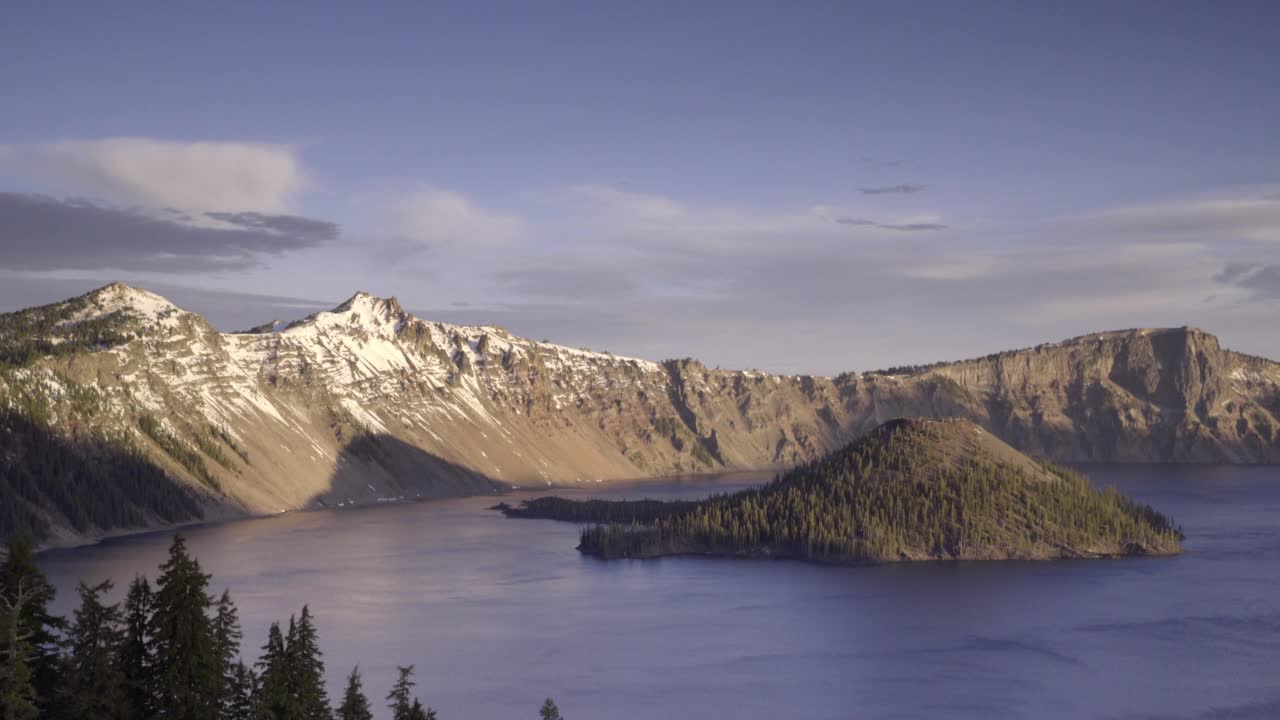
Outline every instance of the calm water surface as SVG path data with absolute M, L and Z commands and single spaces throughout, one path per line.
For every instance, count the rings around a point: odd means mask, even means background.
M 699 559 L 606 562 L 575 552 L 577 527 L 550 521 L 508 520 L 486 509 L 492 497 L 300 514 L 191 529 L 185 534 L 218 590 L 230 587 L 245 626 L 247 655 L 255 658 L 268 624 L 309 603 L 318 620 L 332 695 L 339 696 L 344 675 L 358 661 L 378 708 L 400 664 L 416 664 L 419 694 L 446 719 L 533 718 L 543 697 L 553 694 L 570 720 L 680 718 L 1159 718 L 1280 718 L 1280 468 L 1085 467 L 1097 483 L 1108 483 L 1175 516 L 1187 531 L 1186 553 L 1176 558 L 1105 561 L 1014 562 L 835 568 L 790 562 Z M 76 581 L 112 577 L 122 586 L 137 572 L 153 577 L 170 539 L 159 533 L 42 554 L 41 563 L 59 589 L 59 608 L 70 612 Z M 762 477 L 734 476 L 594 493 L 598 495 L 690 497 L 761 481 Z

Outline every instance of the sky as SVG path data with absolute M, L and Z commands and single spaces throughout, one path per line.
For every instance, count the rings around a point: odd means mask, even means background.
M 1272 2 L 743 2 L 352 3 L 26 3 L 7 8 L 0 42 L 0 312 L 58 300 L 116 280 L 155 290 L 229 331 L 335 306 L 358 290 L 393 297 L 425 319 L 504 326 L 518 335 L 652 359 L 694 356 L 713 366 L 822 374 L 975 356 L 1114 328 L 1195 325 L 1218 335 L 1227 347 L 1280 359 L 1280 4 Z

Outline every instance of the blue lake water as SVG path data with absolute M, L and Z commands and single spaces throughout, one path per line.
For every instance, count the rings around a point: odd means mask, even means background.
M 549 521 L 508 519 L 486 509 L 493 497 L 290 515 L 188 529 L 185 533 L 218 592 L 229 586 L 246 627 L 246 657 L 256 658 L 268 624 L 309 603 L 319 625 L 333 698 L 340 694 L 344 675 L 358 662 L 378 710 L 400 664 L 416 664 L 419 696 L 445 719 L 533 718 L 543 698 L 552 694 L 569 720 L 732 717 L 736 720 L 888 718 L 1280 718 L 1280 468 L 1135 466 L 1093 466 L 1080 469 L 1175 517 L 1187 532 L 1186 553 L 1174 558 L 1043 562 L 947 563 L 840 568 L 790 562 L 686 558 L 604 562 L 576 553 L 577 526 Z M 72 610 L 75 582 L 110 577 L 122 586 L 139 571 L 153 577 L 168 548 L 168 534 L 151 534 L 40 555 L 41 564 L 59 589 L 58 608 Z M 764 476 L 741 475 L 616 489 L 575 495 L 692 497 L 762 481 Z

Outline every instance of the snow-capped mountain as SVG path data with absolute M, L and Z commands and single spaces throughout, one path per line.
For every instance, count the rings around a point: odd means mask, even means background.
M 668 474 L 782 466 L 811 459 L 887 419 L 905 415 L 964 416 L 983 424 L 1020 450 L 1061 460 L 1274 462 L 1280 460 L 1280 364 L 1219 349 L 1214 337 L 1193 329 L 1127 331 L 1094 335 L 975 360 L 881 373 L 824 378 L 709 369 L 691 359 L 659 363 L 521 339 L 497 327 L 460 326 L 418 319 L 391 300 L 358 293 L 342 304 L 274 331 L 223 333 L 157 295 L 117 283 L 62 303 L 0 316 L 0 401 L 10 424 L 32 416 L 70 451 L 90 458 L 101 443 L 118 444 L 163 470 L 171 481 L 197 495 L 206 514 L 250 514 L 446 495 L 496 492 L 508 487 L 599 482 Z M 74 536 L 115 531 L 114 520 L 90 519 L 75 525 L 34 475 L 7 490 L 26 518 L 41 516 L 52 534 L 69 526 Z M 31 445 L 10 435 L 0 437 L 0 450 L 11 467 L 30 467 Z M 148 525 L 179 520 L 157 512 L 131 490 L 128 496 Z

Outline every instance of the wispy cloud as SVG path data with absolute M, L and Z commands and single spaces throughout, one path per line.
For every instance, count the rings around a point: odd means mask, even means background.
M 140 137 L 125 137 L 94 140 L 79 140 L 7 147 L 0 160 L 8 171 L 40 183 L 56 194 L 88 197 L 117 204 L 200 211 L 287 213 L 295 196 L 305 188 L 307 176 L 293 147 L 275 144 L 232 142 L 179 142 Z
M 904 165 L 903 161 L 899 159 L 885 158 L 866 155 L 859 156 L 859 161 L 877 169 L 888 169 L 900 167 Z
M 1228 262 L 1223 268 L 1214 278 L 1215 281 L 1225 283 L 1234 283 L 1252 274 L 1261 267 L 1257 263 L 1239 262 Z
M 1280 243 L 1280 203 L 1265 192 L 1239 191 L 1208 196 L 1178 199 L 1162 202 L 1103 210 L 1072 219 L 1068 223 L 1092 234 L 1105 234 L 1133 239 L 1158 238 L 1163 241 L 1177 240 L 1216 243 L 1239 241 L 1265 243 Z
M 926 189 L 926 185 L 909 183 L 895 185 L 859 188 L 859 192 L 866 195 L 899 194 L 913 194 L 918 193 Z
M 948 229 L 949 225 L 933 222 L 886 223 L 863 218 L 842 217 L 834 219 L 834 222 L 845 225 L 865 227 L 871 227 L 904 232 L 919 232 L 936 231 Z
M 516 214 L 481 207 L 462 194 L 454 191 L 433 189 L 409 193 L 393 201 L 391 205 L 392 224 L 396 232 L 435 248 L 454 247 L 491 247 L 507 245 L 523 237 L 526 226 L 524 220 Z
M 1214 279 L 1218 282 L 1248 291 L 1250 299 L 1265 300 L 1273 300 L 1280 299 L 1280 264 L 1267 264 L 1240 262 L 1233 262 L 1225 265 L 1222 270 Z

